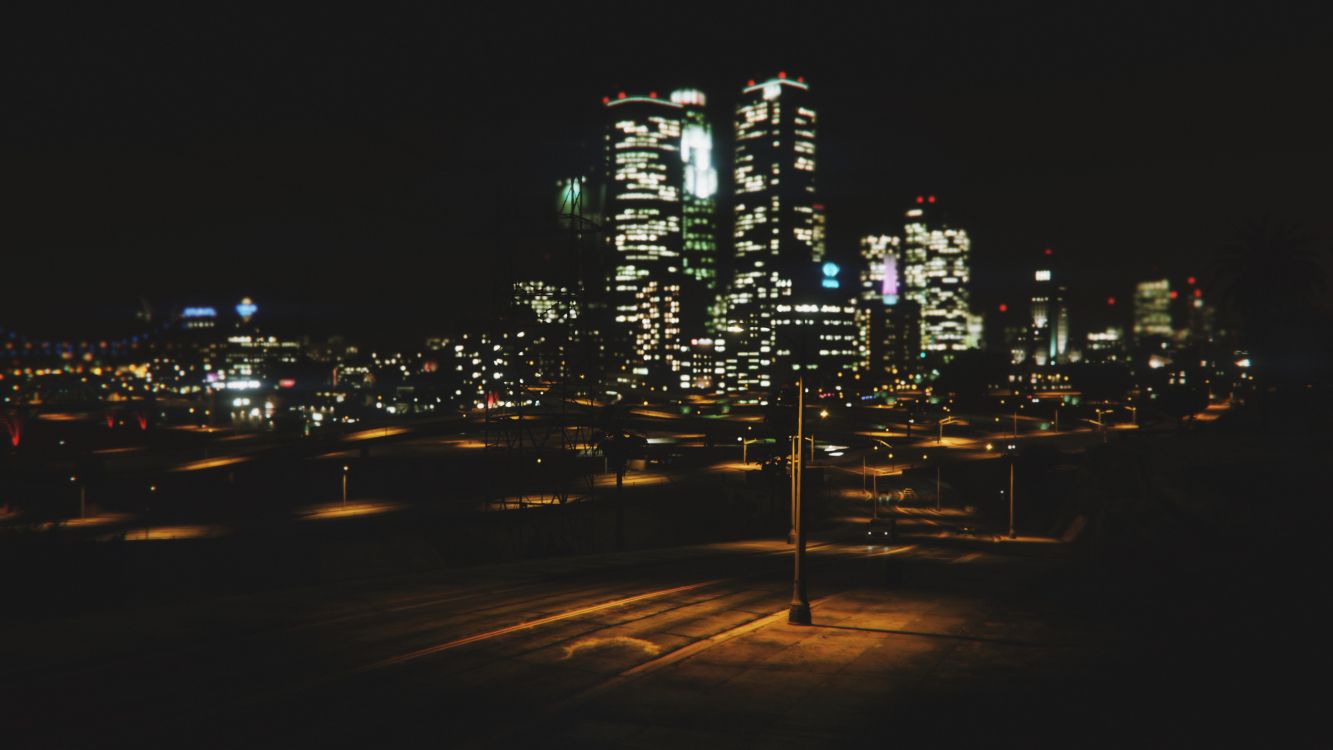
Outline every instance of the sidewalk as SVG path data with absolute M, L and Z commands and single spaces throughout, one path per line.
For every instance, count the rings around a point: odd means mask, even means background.
M 593 696 L 581 705 L 562 708 L 554 745 L 596 747 L 860 747 L 915 737 L 949 745 L 964 737 L 992 738 L 1005 721 L 1018 723 L 1008 731 L 1045 731 L 1025 713 L 1005 719 L 1005 711 L 1027 694 L 1017 685 L 1044 686 L 1069 673 L 1072 660 L 1088 655 L 1022 605 L 1011 594 L 1033 582 L 1032 567 L 1022 564 L 977 569 L 966 589 L 942 592 L 937 588 L 860 587 L 814 600 L 812 627 L 788 626 L 784 613 L 776 613 L 763 624 Z

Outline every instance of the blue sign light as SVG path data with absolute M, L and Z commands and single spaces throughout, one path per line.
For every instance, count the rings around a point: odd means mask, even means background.
M 216 308 L 209 306 L 199 306 L 197 307 L 187 307 L 182 310 L 181 316 L 185 318 L 215 318 L 217 315 Z

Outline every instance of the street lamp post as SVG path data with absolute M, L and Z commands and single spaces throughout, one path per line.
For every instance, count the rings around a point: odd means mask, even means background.
M 951 416 L 945 417 L 938 421 L 938 425 L 939 431 L 937 439 L 937 444 L 942 444 L 943 430 L 943 426 L 947 424 L 953 424 L 960 421 L 954 417 Z
M 936 489 L 937 511 L 938 512 L 942 510 L 941 488 L 941 466 L 937 461 L 936 468 L 937 468 L 936 475 Z
M 342 504 L 345 508 L 347 504 L 348 494 L 347 492 L 349 465 L 343 465 L 342 470 Z
M 1015 524 L 1015 507 L 1014 484 L 1014 456 L 1013 452 L 1016 446 L 1013 443 L 1008 446 L 1010 455 L 1009 476 L 1009 539 L 1016 539 Z
M 81 483 L 78 484 L 79 492 L 79 517 L 82 519 L 86 517 L 86 485 Z M 70 475 L 70 481 L 76 483 L 77 483 L 78 479 L 77 475 Z
M 797 435 L 790 437 L 789 469 L 791 486 L 790 491 L 790 523 L 787 544 L 796 544 L 796 514 L 799 476 L 798 464 L 800 460 L 800 446 Z
M 878 499 L 879 497 L 877 487 L 878 470 L 872 473 L 872 507 L 874 510 L 874 517 L 877 518 Z
M 793 467 L 796 476 L 794 502 L 795 534 L 793 594 L 789 610 L 788 623 L 795 625 L 810 625 L 811 615 L 803 572 L 805 549 L 805 535 L 802 521 L 801 504 L 802 492 L 800 450 L 803 431 L 804 387 L 802 376 L 798 380 L 797 417 L 797 460 Z

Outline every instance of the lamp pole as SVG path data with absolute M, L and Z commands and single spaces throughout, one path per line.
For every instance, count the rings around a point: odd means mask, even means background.
M 1014 459 L 1011 446 L 1009 473 L 1009 539 L 1016 539 L 1015 526 L 1015 515 L 1014 478 Z
M 793 435 L 790 440 L 790 500 L 790 526 L 787 540 L 788 544 L 796 544 L 796 515 L 799 475 L 798 465 L 800 458 L 800 444 L 797 436 Z
M 793 467 L 797 478 L 795 484 L 796 491 L 793 503 L 795 523 L 794 575 L 792 600 L 790 604 L 788 622 L 794 625 L 810 625 L 811 615 L 803 572 L 805 548 L 805 535 L 802 522 L 801 503 L 802 488 L 801 477 L 802 469 L 800 460 L 803 432 L 804 387 L 803 376 L 798 378 L 797 417 L 797 460 Z
M 343 507 L 346 507 L 347 501 L 347 490 L 349 466 L 345 464 L 342 468 L 342 503 Z
M 874 517 L 877 518 L 878 498 L 877 481 L 878 473 L 876 470 L 872 475 L 872 508 L 874 508 Z
M 82 483 L 79 483 L 79 496 L 80 506 L 79 517 L 82 519 L 86 517 L 86 485 Z M 70 477 L 71 482 L 77 482 L 78 478 L 76 474 Z
M 941 490 L 941 465 L 937 462 L 936 466 L 937 470 L 936 475 L 936 489 L 937 511 L 938 512 L 942 510 Z

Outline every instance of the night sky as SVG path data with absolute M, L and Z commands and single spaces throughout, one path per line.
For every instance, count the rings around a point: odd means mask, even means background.
M 820 114 L 819 172 L 834 257 L 851 258 L 860 233 L 895 229 L 910 197 L 930 192 L 973 237 L 975 307 L 1019 303 L 1035 255 L 1051 246 L 1069 269 L 1077 329 L 1103 323 L 1105 298 L 1154 273 L 1204 273 L 1208 256 L 1246 224 L 1268 216 L 1299 225 L 1326 244 L 1332 235 L 1333 32 L 1316 5 L 1114 3 L 1093 12 L 1076 2 L 895 3 L 869 14 L 816 4 L 767 3 L 749 13 L 654 3 L 655 15 L 629 14 L 627 2 L 594 8 L 555 3 L 539 9 L 385 11 L 366 3 L 353 12 L 178 5 L 174 13 L 57 13 L 5 23 L 9 79 L 0 160 L 6 188 L 0 326 L 37 335 L 77 336 L 129 330 L 141 295 L 162 311 L 181 303 L 225 304 L 251 294 L 277 326 L 368 335 L 444 332 L 490 301 L 512 271 L 531 277 L 550 247 L 554 180 L 579 168 L 598 143 L 601 96 L 695 85 L 709 93 L 721 136 L 731 131 L 731 110 L 743 81 L 785 71 L 811 82 Z

